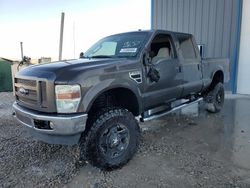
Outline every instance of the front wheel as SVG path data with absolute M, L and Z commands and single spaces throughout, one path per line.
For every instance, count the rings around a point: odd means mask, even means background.
M 102 169 L 108 170 L 117 168 L 121 167 L 127 163 L 133 156 L 138 148 L 140 135 L 140 129 L 138 123 L 131 112 L 121 108 L 109 108 L 99 113 L 95 120 L 91 121 L 92 123 L 89 130 L 85 136 L 84 143 L 80 145 L 81 150 L 84 151 L 85 158 L 93 165 Z
M 220 82 L 216 84 L 214 88 L 210 91 L 209 92 L 205 98 L 206 104 L 206 108 L 208 112 L 215 113 L 220 112 L 222 108 L 224 103 L 224 87 L 222 83 Z

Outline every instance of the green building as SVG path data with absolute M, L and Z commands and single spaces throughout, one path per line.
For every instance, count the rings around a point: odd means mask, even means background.
M 11 67 L 13 63 L 13 61 L 7 59 L 1 58 L 0 59 L 0 92 L 2 92 L 13 91 L 12 80 L 12 76 Z

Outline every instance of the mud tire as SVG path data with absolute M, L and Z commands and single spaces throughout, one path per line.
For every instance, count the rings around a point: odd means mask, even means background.
M 140 129 L 137 121 L 131 112 L 125 109 L 115 107 L 117 108 L 111 108 L 103 109 L 96 113 L 90 121 L 88 121 L 89 125 L 88 124 L 89 129 L 81 139 L 80 144 L 81 158 L 83 158 L 93 165 L 101 169 L 106 170 L 111 170 L 119 168 L 123 166 L 133 157 L 137 150 L 139 145 L 140 137 Z
M 223 84 L 220 81 L 219 83 L 215 85 L 213 89 L 209 91 L 205 98 L 206 106 L 206 110 L 211 113 L 215 113 L 220 112 L 223 106 L 224 102 L 225 95 L 224 88 Z

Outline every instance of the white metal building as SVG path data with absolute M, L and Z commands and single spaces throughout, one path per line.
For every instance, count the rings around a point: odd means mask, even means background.
M 239 62 L 238 66 L 239 66 L 238 70 L 237 85 L 237 93 L 246 94 L 250 94 L 250 46 L 250 0 L 243 0 L 242 14 L 241 27 L 240 45 L 239 50 L 239 58 L 238 62 Z
M 250 44 L 250 0 L 151 0 L 151 25 L 152 29 L 162 29 L 174 31 L 192 33 L 195 37 L 198 44 L 203 45 L 203 57 L 226 57 L 230 59 L 230 83 L 226 85 L 226 89 L 232 91 L 233 93 L 250 94 L 250 84 L 248 83 L 250 80 Z

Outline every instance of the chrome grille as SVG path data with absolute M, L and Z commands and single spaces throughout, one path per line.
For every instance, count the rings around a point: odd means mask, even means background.
M 17 101 L 19 101 L 25 105 L 26 105 L 37 108 L 43 107 L 47 107 L 46 85 L 46 82 L 42 81 L 38 81 L 34 80 L 26 79 L 15 78 L 15 92 Z
M 47 104 L 47 93 L 46 82 L 42 81 L 39 81 L 39 85 L 41 93 L 41 97 L 40 95 L 41 99 L 41 106 L 44 107 L 48 107 Z
M 35 80 L 31 80 L 23 79 L 15 78 L 15 83 L 19 83 L 27 86 L 36 87 L 36 81 Z

